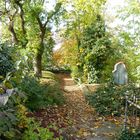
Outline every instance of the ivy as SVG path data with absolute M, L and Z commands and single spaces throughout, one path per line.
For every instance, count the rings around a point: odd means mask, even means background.
M 111 41 L 109 40 L 109 36 L 105 30 L 105 25 L 103 19 L 102 20 L 101 16 L 97 16 L 97 18 L 95 22 L 94 22 L 84 30 L 81 40 L 80 51 L 81 66 L 83 70 L 84 80 L 88 79 L 87 82 L 89 83 L 98 82 L 99 80 L 102 76 L 102 72 L 105 68 L 106 67 L 106 63 L 113 50 L 112 49 L 110 46 L 111 45 Z

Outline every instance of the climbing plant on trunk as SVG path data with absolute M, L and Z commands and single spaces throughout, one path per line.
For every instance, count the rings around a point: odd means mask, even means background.
M 97 15 L 96 21 L 95 21 L 89 26 L 84 30 L 81 38 L 80 53 L 80 68 L 82 69 L 83 73 L 83 79 L 89 83 L 98 82 L 98 80 L 102 78 L 103 74 L 103 72 L 107 64 L 108 59 L 110 59 L 110 57 L 113 53 L 113 49 L 111 47 L 111 42 L 109 39 L 109 34 L 106 32 L 105 25 L 104 21 L 100 15 Z
M 61 12 L 61 3 L 56 3 L 54 10 L 50 11 L 49 12 L 44 9 L 45 1 L 41 1 L 40 0 L 36 1 L 33 2 L 31 0 L 29 4 L 28 10 L 30 13 L 30 17 L 32 18 L 28 20 L 32 23 L 33 22 L 35 23 L 34 26 L 38 26 L 37 30 L 35 30 L 36 34 L 38 35 L 37 39 L 38 43 L 36 45 L 35 50 L 34 67 L 34 71 L 36 76 L 41 77 L 42 73 L 42 58 L 44 50 L 45 45 L 45 41 L 47 38 L 49 34 L 50 36 L 51 30 L 48 30 L 50 26 L 50 23 L 54 21 L 58 20 L 59 16 L 59 15 Z M 34 30 L 33 27 L 32 29 Z M 33 21 L 34 20 L 36 21 Z

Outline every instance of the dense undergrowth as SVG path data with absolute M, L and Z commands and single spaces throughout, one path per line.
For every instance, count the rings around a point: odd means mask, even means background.
M 123 86 L 119 86 L 112 84 L 114 83 L 110 83 L 106 85 L 104 85 L 98 88 L 96 92 L 92 93 L 88 93 L 86 94 L 86 98 L 90 105 L 92 105 L 95 109 L 96 111 L 99 115 L 110 116 L 110 115 L 114 117 L 115 116 L 120 116 L 124 115 L 125 107 L 125 96 L 126 92 L 129 93 L 133 93 L 137 91 L 137 88 L 133 85 L 135 84 L 130 84 Z M 118 134 L 116 139 L 119 140 L 139 140 L 140 138 L 140 133 L 139 129 L 129 127 L 129 130 L 128 128 L 125 130 L 120 130 L 120 133 Z M 127 112 L 131 117 L 131 110 L 128 110 Z
M 25 77 L 22 82 L 19 86 L 19 89 L 23 91 L 24 91 L 24 92 L 27 97 L 27 101 L 25 103 L 26 106 L 33 111 L 39 109 L 43 109 L 47 107 L 49 105 L 53 105 L 57 104 L 58 105 L 62 105 L 64 102 L 64 97 L 61 90 L 60 91 L 59 84 L 51 85 L 46 85 L 40 84 L 39 80 L 35 79 L 37 78 L 31 77 Z
M 34 77 L 31 71 L 30 67 L 28 67 L 28 63 L 26 63 L 28 59 L 28 57 L 19 57 L 23 54 L 19 52 L 19 56 L 18 61 L 16 60 L 18 56 L 13 56 L 11 52 L 14 48 L 8 47 L 7 43 L 4 47 L 3 43 L 0 47 L 0 101 L 0 140 L 51 140 L 62 139 L 61 136 L 56 136 L 52 130 L 53 129 L 48 126 L 46 128 L 42 127 L 40 122 L 35 119 L 34 117 L 30 117 L 30 113 L 33 111 L 37 111 L 38 109 L 47 108 L 47 106 L 54 105 L 62 105 L 64 102 L 64 98 L 63 94 L 60 89 L 59 84 L 59 82 L 55 75 L 51 72 L 43 72 L 43 77 L 40 79 Z M 3 102 L 3 98 L 7 93 L 9 97 L 8 101 L 8 103 L 6 98 L 4 105 Z M 6 91 L 11 90 L 12 94 L 9 95 Z
M 64 102 L 64 98 L 63 94 L 60 89 L 58 81 L 53 73 L 49 72 L 46 72 L 45 78 L 48 79 L 55 81 L 54 84 L 49 84 L 51 83 L 45 84 L 41 83 L 40 80 L 32 76 L 27 75 L 20 79 L 18 79 L 17 74 L 16 74 L 9 76 L 9 75 L 0 83 L 1 87 L 1 95 L 6 94 L 2 92 L 5 91 L 10 88 L 11 89 L 16 91 L 10 96 L 8 101 L 5 105 L 1 105 L 0 110 L 0 139 L 5 140 L 51 140 L 62 139 L 61 136 L 55 136 L 54 132 L 51 130 L 54 129 L 49 127 L 45 128 L 41 126 L 40 122 L 36 120 L 28 115 L 32 111 L 36 111 L 39 109 L 43 109 L 48 107 L 46 106 L 55 105 L 62 105 Z
M 134 129 L 129 129 L 123 130 L 121 131 L 117 138 L 119 140 L 139 140 L 140 138 L 140 131 L 137 129 L 132 128 Z
M 5 106 L 1 106 L 0 111 L 0 139 L 5 140 L 51 140 L 56 139 L 58 138 L 54 138 L 54 136 L 53 132 L 50 131 L 49 128 L 45 128 L 41 127 L 40 123 L 38 122 L 33 118 L 28 117 L 28 108 L 26 108 L 24 104 L 26 101 L 26 97 L 23 92 L 18 91 L 18 92 L 12 95 Z
M 100 115 L 104 115 L 121 116 L 119 115 L 124 114 L 125 100 L 125 93 L 128 91 L 130 91 L 134 89 L 135 88 L 134 86 L 130 84 L 130 85 L 121 86 L 117 86 L 112 83 L 109 83 L 109 84 L 101 86 L 102 87 L 98 88 L 96 92 L 92 93 L 88 93 L 86 96 L 87 101 L 93 106 Z

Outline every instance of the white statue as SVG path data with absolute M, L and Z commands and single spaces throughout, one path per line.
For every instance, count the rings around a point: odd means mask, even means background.
M 113 75 L 114 83 L 118 85 L 123 85 L 128 83 L 128 76 L 125 65 L 123 62 L 119 62 L 115 64 L 114 69 L 112 72 L 113 72 Z
M 1 95 L 0 96 L 0 106 L 3 105 L 5 105 L 8 101 L 9 97 L 11 96 L 14 91 L 14 89 L 8 89 L 5 91 L 7 92 Z

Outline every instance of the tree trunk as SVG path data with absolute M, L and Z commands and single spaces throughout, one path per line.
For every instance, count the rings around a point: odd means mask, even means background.
M 39 17 L 37 17 L 37 19 L 40 29 L 40 44 L 38 48 L 37 47 L 37 52 L 35 57 L 34 66 L 34 70 L 35 74 L 37 77 L 41 77 L 42 75 L 42 57 L 44 50 L 44 41 L 46 29 L 46 24 L 47 26 L 48 21 L 46 21 L 45 25 L 43 25 Z
M 37 49 L 37 52 L 35 56 L 34 63 L 34 72 L 37 77 L 41 77 L 42 75 L 42 57 L 44 50 L 44 44 L 43 39 L 44 41 L 44 36 L 42 36 L 40 45 L 39 46 Z
M 38 52 L 37 53 L 34 60 L 34 70 L 35 76 L 40 77 L 42 76 L 42 54 Z
M 12 35 L 13 39 L 12 41 L 17 44 L 18 44 L 19 40 L 18 41 L 17 35 L 14 29 L 14 21 L 10 21 L 9 26 L 9 28 L 8 28 Z

